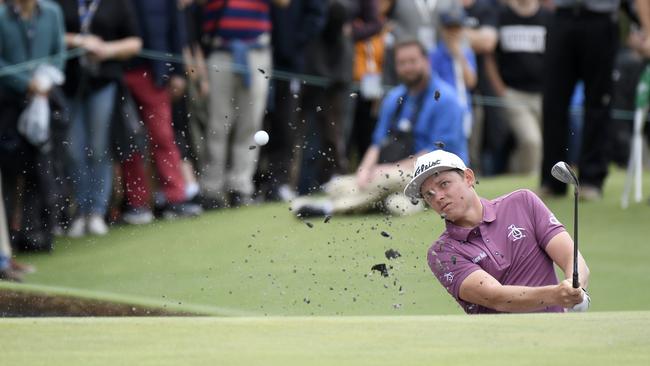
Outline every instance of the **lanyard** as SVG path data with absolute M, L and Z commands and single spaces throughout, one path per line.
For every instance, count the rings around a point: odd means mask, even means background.
M 409 96 L 408 91 L 398 98 L 398 106 L 395 111 L 393 117 L 391 124 L 391 127 L 395 127 L 395 130 L 399 130 L 399 125 L 404 118 L 409 121 L 411 126 L 416 124 L 423 106 L 428 89 L 428 86 L 427 89 L 423 90 L 419 95 L 415 96 L 416 100 L 412 101 L 411 100 L 414 96 Z M 404 108 L 407 103 L 409 104 L 405 112 Z M 401 104 L 399 101 L 401 98 Z
M 80 33 L 85 34 L 90 33 L 90 25 L 101 0 L 78 0 L 78 8 L 80 24 Z
M 431 23 L 432 14 L 436 6 L 437 0 L 415 0 L 415 3 L 418 9 L 418 11 L 424 23 L 428 24 Z

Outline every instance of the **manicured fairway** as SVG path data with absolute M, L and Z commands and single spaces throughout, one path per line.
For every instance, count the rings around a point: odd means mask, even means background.
M 407 218 L 390 218 L 379 215 L 334 217 L 327 224 L 321 219 L 308 220 L 312 227 L 292 216 L 286 204 L 268 204 L 238 209 L 210 212 L 194 220 L 161 221 L 142 227 L 116 226 L 107 237 L 74 240 L 62 237 L 51 255 L 22 255 L 19 259 L 36 264 L 38 272 L 27 277 L 28 288 L 138 304 L 143 304 L 214 315 L 419 315 L 460 314 L 460 310 L 432 276 L 426 262 L 426 250 L 443 228 L 443 222 L 431 211 Z M 650 291 L 646 291 L 650 274 L 650 206 L 646 203 L 633 205 L 625 211 L 619 207 L 624 172 L 613 170 L 606 187 L 605 201 L 581 204 L 580 246 L 592 270 L 590 289 L 594 311 L 649 310 Z M 531 178 L 503 177 L 496 179 L 483 179 L 478 187 L 479 194 L 489 197 L 518 188 L 535 188 L 537 181 Z M 572 198 L 568 194 L 566 198 L 546 202 L 572 233 Z M 378 262 L 392 266 L 388 278 L 370 270 Z M 392 247 L 403 255 L 395 260 L 388 260 L 383 253 Z M 644 191 L 650 194 L 650 177 L 646 172 Z
M 369 365 L 569 365 L 573 366 L 650 365 L 650 312 L 602 312 L 598 313 L 576 314 L 489 316 L 472 317 L 468 316 L 312 317 L 162 318 L 79 318 L 8 319 L 0 321 L 0 344 L 3 365 L 63 366 L 122 365 L 263 365 L 267 366 L 310 365 Z

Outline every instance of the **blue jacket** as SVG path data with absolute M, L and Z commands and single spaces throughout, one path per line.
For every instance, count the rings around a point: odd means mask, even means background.
M 150 50 L 181 57 L 183 47 L 187 46 L 187 30 L 184 15 L 178 7 L 176 0 L 132 0 L 139 24 L 139 32 L 143 41 L 143 50 Z M 130 66 L 139 66 L 144 64 L 150 66 L 153 74 L 154 80 L 159 87 L 165 85 L 170 74 L 184 74 L 183 63 L 171 62 L 167 60 L 155 60 L 138 57 L 132 62 Z
M 456 82 L 454 74 L 453 58 L 450 53 L 445 43 L 441 41 L 437 43 L 437 48 L 430 53 L 430 62 L 434 71 L 438 74 L 441 79 L 449 84 L 452 88 L 456 89 Z M 477 64 L 476 57 L 472 49 L 467 45 L 463 47 L 462 52 L 470 67 L 475 73 L 477 69 Z M 466 108 L 469 113 L 471 113 L 471 96 L 470 91 L 467 87 L 466 94 L 467 92 L 466 98 L 467 104 Z
M 433 73 L 428 87 L 424 92 L 424 101 L 417 119 L 412 127 L 412 131 L 414 135 L 414 145 L 412 154 L 424 151 L 432 151 L 436 148 L 435 143 L 439 141 L 444 142 L 446 150 L 457 155 L 469 166 L 469 159 L 467 141 L 463 132 L 463 116 L 464 108 L 458 103 L 455 92 L 451 87 Z M 403 85 L 399 85 L 391 90 L 384 99 L 382 103 L 377 124 L 373 134 L 372 144 L 379 147 L 390 130 L 397 109 L 399 97 L 404 97 L 403 103 L 411 103 L 416 96 L 407 95 L 407 88 Z M 439 99 L 434 98 L 437 90 L 439 94 Z M 407 108 L 402 108 L 402 115 L 406 112 Z

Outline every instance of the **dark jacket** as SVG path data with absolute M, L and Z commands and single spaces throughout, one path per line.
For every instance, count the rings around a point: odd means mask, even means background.
M 136 67 L 145 65 L 151 68 L 155 83 L 159 86 L 164 86 L 172 74 L 184 74 L 183 63 L 172 62 L 164 57 L 169 55 L 182 56 L 182 50 L 187 44 L 187 31 L 184 16 L 177 4 L 177 0 L 133 0 L 135 10 L 139 26 L 139 31 L 143 40 L 143 49 L 146 57 L 137 57 L 130 63 L 129 67 Z M 148 56 L 157 56 L 145 54 L 148 50 L 162 53 L 163 59 L 153 59 Z
M 90 26 L 90 33 L 98 36 L 108 42 L 138 35 L 135 14 L 130 0 L 109 0 L 100 2 Z M 64 87 L 67 95 L 75 95 L 81 86 L 86 90 L 91 90 L 105 86 L 107 83 L 121 79 L 122 75 L 123 65 L 122 61 L 111 60 L 101 63 L 97 72 L 92 75 L 82 71 L 78 57 L 68 60 L 66 67 L 66 81 Z M 56 0 L 61 6 L 64 16 L 66 32 L 75 33 L 80 33 L 79 9 L 77 0 Z M 82 82 L 82 74 L 85 77 Z
M 302 72 L 304 64 L 304 50 L 308 42 L 316 38 L 321 31 L 325 23 L 327 2 L 322 0 L 292 0 L 289 6 L 283 8 L 275 6 L 272 7 L 271 14 L 273 24 L 272 33 L 273 59 L 274 67 L 280 70 L 294 72 Z

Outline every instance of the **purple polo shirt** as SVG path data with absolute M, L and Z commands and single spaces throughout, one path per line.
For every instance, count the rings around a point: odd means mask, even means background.
M 495 310 L 460 300 L 460 287 L 465 278 L 474 271 L 482 269 L 494 277 L 503 285 L 515 285 L 537 287 L 558 284 L 552 260 L 545 251 L 545 247 L 554 236 L 564 231 L 564 227 L 538 197 L 530 190 L 519 190 L 492 200 L 480 199 L 484 209 L 482 222 L 475 228 L 463 228 L 446 221 L 446 230 L 428 250 L 428 263 L 435 276 L 468 314 L 489 313 L 498 313 Z M 558 306 L 544 308 L 541 312 L 564 312 L 563 308 Z

